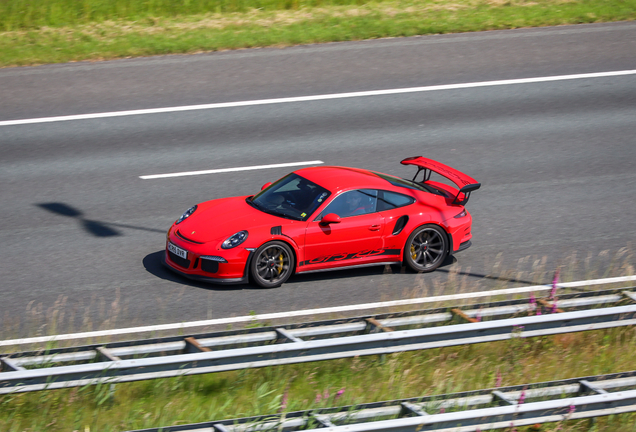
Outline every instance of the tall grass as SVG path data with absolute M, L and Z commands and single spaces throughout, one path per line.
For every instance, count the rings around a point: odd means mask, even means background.
M 0 4 L 0 31 L 8 31 L 22 29 L 31 29 L 46 26 L 56 27 L 112 20 L 137 20 L 150 17 L 173 17 L 211 13 L 224 13 L 245 12 L 252 9 L 267 11 L 286 10 L 296 10 L 302 7 L 311 7 L 345 5 L 359 5 L 367 2 L 363 0 L 107 0 L 2 0 Z

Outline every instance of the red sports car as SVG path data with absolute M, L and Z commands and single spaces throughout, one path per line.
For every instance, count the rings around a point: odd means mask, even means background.
M 217 199 L 198 204 L 190 208 L 172 225 L 167 234 L 165 264 L 172 270 L 189 278 L 227 284 L 251 281 L 265 288 L 280 286 L 293 274 L 374 265 L 402 263 L 419 272 L 429 272 L 440 266 L 447 256 L 470 247 L 472 217 L 464 208 L 472 191 L 479 189 L 480 183 L 453 168 L 423 157 L 406 158 L 400 163 L 418 168 L 413 180 L 356 168 L 324 166 L 301 169 L 289 174 L 272 184 L 268 182 L 257 195 Z M 430 179 L 432 171 L 455 183 L 457 188 Z

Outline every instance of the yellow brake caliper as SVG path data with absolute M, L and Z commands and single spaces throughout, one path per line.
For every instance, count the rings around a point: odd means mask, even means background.
M 283 269 L 284 258 L 282 252 L 279 256 L 279 264 L 277 270 L 279 275 L 282 273 Z
M 417 254 L 416 254 L 414 245 L 410 245 L 412 246 L 410 247 L 412 259 L 415 260 L 417 256 Z

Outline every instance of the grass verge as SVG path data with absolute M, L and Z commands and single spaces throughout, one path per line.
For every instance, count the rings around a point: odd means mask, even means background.
M 149 7 L 145 10 L 121 7 L 121 12 L 88 13 L 97 6 L 86 0 L 86 13 L 70 10 L 68 14 L 62 14 L 63 0 L 40 0 L 43 16 L 36 16 L 36 9 L 20 9 L 18 0 L 3 1 L 5 15 L 0 9 L 0 55 L 0 66 L 10 66 L 181 53 L 273 46 L 280 47 L 301 44 L 434 34 L 615 21 L 636 19 L 636 0 L 422 0 L 397 0 L 362 2 L 347 0 L 322 4 L 314 0 L 306 0 L 271 2 L 259 9 L 242 2 L 240 7 L 210 7 L 214 12 L 183 14 L 173 8 Z M 148 5 L 161 2 L 143 2 Z

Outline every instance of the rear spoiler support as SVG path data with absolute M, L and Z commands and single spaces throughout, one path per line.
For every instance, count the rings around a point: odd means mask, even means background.
M 479 182 L 474 184 L 470 184 L 465 186 L 460 189 L 452 204 L 465 205 L 468 201 L 470 197 L 471 192 L 479 189 L 481 185 Z M 465 196 L 460 200 L 459 198 L 461 193 Z
M 430 179 L 432 172 L 431 170 L 426 168 L 420 167 L 418 167 L 418 169 L 415 175 L 412 180 L 414 182 L 416 182 L 416 179 L 420 173 L 420 172 L 424 171 L 424 176 L 422 181 L 420 182 L 423 183 L 426 181 L 430 180 Z

